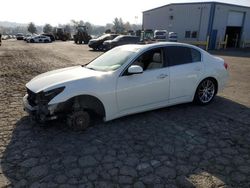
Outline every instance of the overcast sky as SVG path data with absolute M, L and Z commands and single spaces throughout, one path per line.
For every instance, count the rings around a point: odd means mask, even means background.
M 112 23 L 115 17 L 121 17 L 124 22 L 128 21 L 131 23 L 138 23 L 138 24 L 142 22 L 142 12 L 146 10 L 154 8 L 171 3 L 188 2 L 204 2 L 201 0 L 98 0 L 38 0 L 1 0 L 0 7 L 0 21 L 9 21 L 13 22 L 24 23 L 33 22 L 38 25 L 42 25 L 46 23 L 49 23 L 55 26 L 61 24 L 69 23 L 71 19 L 79 20 L 88 21 L 96 25 L 104 25 L 107 23 Z M 222 2 L 242 5 L 250 7 L 250 0 L 217 0 L 218 2 Z

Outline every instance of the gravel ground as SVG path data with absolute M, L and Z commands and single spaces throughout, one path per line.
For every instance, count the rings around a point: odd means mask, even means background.
M 21 41 L 10 40 L 4 41 L 0 49 L 0 183 L 0 187 L 105 187 L 109 188 L 114 187 L 210 187 L 250 187 L 250 83 L 250 51 L 225 51 L 211 52 L 224 58 L 229 65 L 231 79 L 226 89 L 216 97 L 212 104 L 202 107 L 191 104 L 180 105 L 130 116 L 105 123 L 101 122 L 84 132 L 74 132 L 67 128 L 64 122 L 54 122 L 45 127 L 40 127 L 30 120 L 26 113 L 22 109 L 22 98 L 25 93 L 25 83 L 37 74 L 58 68 L 87 63 L 101 53 L 90 51 L 86 45 L 75 45 L 71 42 L 58 42 L 47 44 L 28 44 Z

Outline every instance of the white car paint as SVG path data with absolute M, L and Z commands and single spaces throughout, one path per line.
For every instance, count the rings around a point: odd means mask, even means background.
M 106 121 L 130 114 L 136 113 L 159 108 L 181 103 L 190 102 L 193 100 L 196 89 L 201 81 L 206 78 L 212 77 L 218 81 L 218 89 L 221 90 L 225 85 L 228 78 L 228 73 L 224 66 L 223 59 L 214 57 L 205 51 L 194 46 L 180 43 L 165 42 L 146 45 L 127 45 L 118 47 L 106 53 L 112 53 L 113 50 L 118 49 L 132 51 L 133 55 L 127 59 L 125 63 L 115 70 L 106 72 L 93 70 L 80 66 L 66 68 L 53 71 L 42 74 L 36 77 L 26 84 L 26 87 L 34 93 L 50 91 L 50 90 L 64 86 L 65 90 L 53 98 L 48 104 L 48 106 L 55 106 L 68 100 L 76 96 L 83 95 L 89 95 L 98 98 L 103 104 L 105 111 L 105 115 L 104 120 Z M 163 68 L 144 71 L 143 73 L 123 76 L 123 74 L 136 58 L 149 50 L 168 46 L 182 46 L 198 50 L 201 54 L 201 62 L 187 64 L 174 66 L 168 66 Z M 28 99 L 26 94 L 24 100 Z
M 51 42 L 51 41 L 50 37 L 41 35 L 37 35 L 39 36 L 34 36 L 27 38 L 27 42 L 32 42 L 32 41 L 36 43 L 40 43 Z

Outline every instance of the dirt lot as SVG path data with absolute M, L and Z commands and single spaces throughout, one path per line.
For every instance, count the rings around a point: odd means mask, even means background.
M 75 45 L 71 42 L 57 42 L 49 44 L 29 44 L 19 41 L 4 41 L 0 49 L 0 182 L 0 187 L 139 187 L 250 187 L 250 108 L 250 51 L 229 51 L 211 52 L 224 58 L 229 65 L 231 79 L 226 89 L 216 97 L 215 101 L 210 105 L 202 107 L 191 104 L 180 105 L 131 116 L 105 123 L 100 122 L 83 133 L 70 131 L 63 122 L 54 122 L 44 129 L 38 126 L 30 120 L 22 109 L 22 98 L 25 93 L 25 83 L 38 74 L 53 69 L 86 63 L 101 53 L 93 52 L 85 45 Z

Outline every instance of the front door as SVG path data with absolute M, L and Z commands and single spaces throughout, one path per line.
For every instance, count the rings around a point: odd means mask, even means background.
M 162 103 L 166 104 L 168 102 L 169 92 L 169 68 L 165 66 L 164 57 L 164 52 L 161 48 L 157 48 L 146 52 L 140 56 L 140 57 L 136 60 L 130 65 L 137 65 L 141 66 L 145 70 L 140 74 L 128 75 L 125 70 L 123 75 L 118 78 L 117 83 L 117 101 L 119 112 L 146 108 L 150 106 L 154 106 L 154 105 L 158 106 Z

